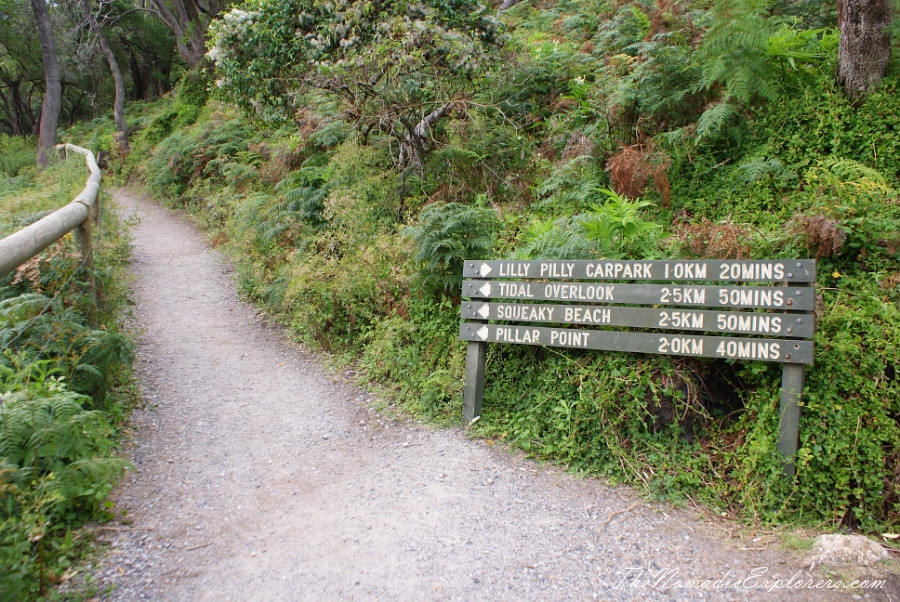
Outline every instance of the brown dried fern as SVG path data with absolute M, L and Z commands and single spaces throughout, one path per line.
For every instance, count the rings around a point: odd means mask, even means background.
M 815 253 L 815 259 L 822 259 L 834 255 L 839 255 L 847 239 L 846 233 L 839 227 L 839 223 L 821 214 L 811 216 L 805 215 L 795 216 L 788 225 L 789 232 L 805 239 L 808 251 L 811 255 Z
M 18 267 L 15 271 L 11 285 L 14 286 L 24 281 L 30 282 L 35 293 L 41 293 L 45 292 L 41 284 L 41 276 L 42 268 L 54 258 L 69 258 L 73 256 L 68 247 L 64 242 L 65 238 L 59 240 L 45 253 L 40 254 L 33 257 Z
M 693 223 L 683 223 L 674 225 L 674 238 L 678 241 L 694 256 L 704 258 L 729 259 L 740 259 L 748 257 L 751 251 L 750 246 L 751 232 L 748 228 L 728 222 L 724 223 L 715 223 L 705 218 L 699 224 Z
M 609 159 L 607 163 L 606 170 L 610 175 L 612 186 L 616 193 L 631 199 L 641 198 L 644 194 L 648 183 L 652 178 L 656 191 L 660 194 L 662 206 L 669 207 L 671 188 L 667 177 L 666 170 L 670 164 L 670 159 L 661 151 L 650 145 L 634 145 L 626 147 L 622 147 L 620 152 Z

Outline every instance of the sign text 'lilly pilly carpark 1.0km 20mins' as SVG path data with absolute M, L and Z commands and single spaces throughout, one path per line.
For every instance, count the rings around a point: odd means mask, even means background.
M 462 319 L 474 321 L 461 324 L 461 337 L 471 341 L 500 342 L 591 349 L 795 363 L 812 363 L 813 351 L 811 340 L 814 330 L 815 289 L 796 285 L 815 281 L 815 263 L 810 260 L 756 261 L 690 261 L 668 260 L 640 261 L 534 261 L 466 261 L 463 276 L 477 279 L 463 281 L 463 295 L 471 300 L 462 302 Z M 578 330 L 573 328 L 492 324 L 485 321 L 540 323 L 565 326 L 580 325 L 603 327 L 603 330 Z M 615 327 L 681 331 L 677 334 L 611 331 Z M 743 282 L 780 282 L 790 286 L 743 286 Z M 725 285 L 688 285 L 681 282 L 724 281 Z M 783 339 L 739 338 L 733 335 L 779 337 Z M 732 336 L 706 336 L 694 332 L 720 333 Z M 652 283 L 623 282 L 619 280 L 657 281 Z M 493 302 L 494 298 L 514 302 Z
M 815 262 L 811 260 L 786 260 L 782 261 L 762 260 L 753 261 L 741 260 L 583 260 L 530 260 L 520 261 L 493 260 L 489 261 L 469 261 L 465 263 L 463 276 L 470 278 L 520 278 L 543 279 L 604 280 L 706 281 L 763 282 L 788 282 L 807 283 L 815 281 Z

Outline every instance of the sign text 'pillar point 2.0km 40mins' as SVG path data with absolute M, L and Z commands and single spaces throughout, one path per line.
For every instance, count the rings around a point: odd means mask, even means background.
M 750 339 L 716 336 L 648 333 L 598 330 L 583 330 L 516 325 L 482 324 L 464 321 L 460 328 L 460 337 L 467 341 L 504 343 L 612 351 L 732 359 L 808 364 L 813 361 L 813 345 L 812 341 L 777 339 Z

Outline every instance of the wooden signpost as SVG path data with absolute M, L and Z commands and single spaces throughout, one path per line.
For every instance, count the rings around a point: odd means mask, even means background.
M 486 346 L 488 342 L 783 363 L 778 449 L 784 457 L 785 475 L 794 476 L 793 459 L 798 448 L 799 398 L 803 391 L 805 365 L 813 363 L 813 347 L 816 273 L 814 260 L 727 261 L 723 260 L 584 261 L 465 261 L 463 277 L 460 337 L 468 341 L 463 416 L 467 424 L 480 415 L 483 393 Z

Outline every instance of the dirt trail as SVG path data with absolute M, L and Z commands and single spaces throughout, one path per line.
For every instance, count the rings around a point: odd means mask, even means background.
M 803 558 L 776 551 L 741 549 L 686 511 L 648 505 L 626 489 L 615 490 L 525 461 L 483 442 L 469 440 L 459 429 L 439 430 L 392 421 L 369 410 L 367 394 L 337 379 L 237 298 L 227 265 L 187 222 L 123 190 L 116 194 L 124 216 L 138 214 L 134 257 L 136 318 L 142 330 L 137 363 L 147 407 L 135 412 L 132 459 L 137 469 L 119 488 L 115 501 L 127 522 L 103 528 L 112 548 L 95 577 L 115 587 L 113 600 L 411 600 L 828 600 L 827 591 L 764 589 L 766 580 L 805 574 Z M 717 588 L 678 587 L 678 580 L 721 580 Z

